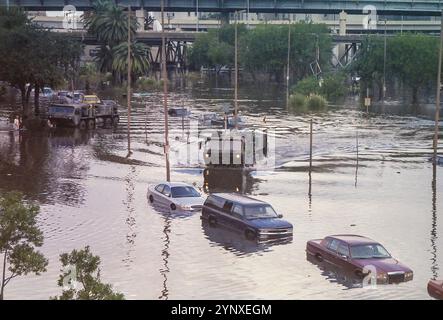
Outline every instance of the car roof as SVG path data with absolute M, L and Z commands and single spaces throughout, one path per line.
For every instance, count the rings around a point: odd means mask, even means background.
M 172 187 L 187 186 L 194 187 L 190 184 L 189 184 L 181 182 L 163 182 L 156 184 L 156 186 L 162 184 L 167 185 L 172 188 Z
M 235 193 L 214 193 L 210 195 L 220 198 L 237 203 L 245 205 L 247 205 L 267 204 L 266 202 L 246 196 Z
M 379 243 L 367 237 L 359 235 L 351 234 L 341 234 L 337 235 L 333 235 L 326 237 L 335 239 L 340 240 L 350 245 L 369 244 L 377 244 Z

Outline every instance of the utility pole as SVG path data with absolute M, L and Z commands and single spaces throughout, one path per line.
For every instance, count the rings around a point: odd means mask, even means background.
M 382 91 L 383 89 L 382 96 L 382 102 L 384 105 L 385 100 L 386 90 L 386 67 L 387 49 L 387 20 L 385 16 L 384 25 L 384 55 L 383 74 L 383 86 Z
M 196 19 L 197 17 L 196 24 L 196 30 L 198 33 L 199 29 L 199 7 L 198 9 L 199 4 L 199 0 L 196 0 Z
M 442 62 L 443 40 L 443 11 L 442 9 L 441 16 L 440 42 L 439 55 L 437 74 L 438 72 L 437 79 L 436 99 L 435 122 L 435 127 L 434 138 L 433 142 L 434 156 L 433 160 L 434 166 L 437 164 L 437 153 L 438 145 L 439 123 L 439 119 L 440 115 L 439 114 L 440 104 L 441 82 L 441 72 Z
M 238 96 L 238 32 L 237 28 L 238 24 L 237 20 L 238 12 L 236 12 L 235 15 L 235 62 L 234 69 L 235 79 L 234 100 L 234 119 L 235 129 L 238 129 L 238 104 L 237 100 Z
M 286 85 L 286 100 L 287 108 L 289 105 L 289 88 L 290 70 L 290 58 L 291 34 L 291 24 L 289 20 L 288 27 L 288 41 L 287 60 L 287 66 Z
M 127 119 L 127 129 L 128 149 L 128 156 L 132 153 L 131 150 L 131 138 L 130 134 L 131 118 L 131 8 L 132 7 L 128 6 L 128 44 L 127 42 L 128 47 L 127 66 L 128 64 L 127 75 L 127 106 L 128 110 Z
M 164 25 L 164 0 L 161 0 L 161 17 L 162 31 L 161 35 L 162 39 L 162 70 L 163 88 L 164 92 L 163 97 L 164 119 L 164 126 L 165 134 L 164 149 L 166 164 L 166 179 L 169 183 L 170 179 L 170 174 L 169 151 L 168 126 L 168 107 L 167 103 L 168 87 L 167 70 L 166 47 L 166 43 Z

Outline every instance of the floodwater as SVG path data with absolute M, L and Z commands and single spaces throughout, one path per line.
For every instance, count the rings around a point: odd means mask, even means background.
M 61 293 L 56 284 L 60 269 L 59 254 L 90 245 L 93 252 L 101 257 L 102 279 L 132 299 L 429 299 L 426 286 L 429 278 L 443 278 L 443 166 L 436 169 L 437 180 L 433 185 L 433 168 L 428 159 L 432 152 L 433 121 L 418 117 L 375 114 L 367 115 L 354 107 L 332 106 L 326 111 L 310 114 L 295 114 L 287 112 L 280 98 L 285 94 L 271 88 L 241 88 L 239 106 L 248 127 L 267 128 L 275 138 L 275 169 L 241 173 L 234 171 L 204 173 L 203 168 L 195 163 L 184 164 L 172 156 L 172 179 L 195 184 L 204 191 L 238 191 L 269 202 L 294 225 L 294 237 L 291 242 L 271 245 L 257 244 L 247 240 L 240 234 L 202 224 L 199 213 L 188 215 L 176 215 L 158 211 L 147 203 L 146 190 L 148 185 L 160 182 L 164 179 L 162 94 L 154 93 L 134 99 L 131 133 L 133 154 L 127 159 L 126 115 L 122 115 L 120 125 L 114 129 L 97 129 L 93 131 L 58 130 L 36 134 L 0 132 L 0 191 L 19 190 L 42 206 L 38 222 L 46 237 L 41 250 L 49 260 L 48 271 L 40 276 L 27 276 L 14 279 L 6 288 L 5 299 L 45 299 Z M 374 289 L 348 286 L 330 270 L 320 268 L 306 259 L 305 247 L 308 240 L 340 233 L 361 234 L 378 240 L 396 257 L 414 270 L 414 280 L 403 284 L 378 286 Z M 170 105 L 190 107 L 193 116 L 208 111 L 221 111 L 225 105 L 232 105 L 233 91 L 227 86 L 219 88 L 208 87 L 201 81 L 170 94 Z M 189 119 L 170 117 L 172 148 L 183 148 L 193 125 Z M 309 121 L 313 118 L 313 170 L 309 176 Z

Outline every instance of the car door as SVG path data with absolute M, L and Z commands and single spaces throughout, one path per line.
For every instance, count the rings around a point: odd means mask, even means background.
M 231 201 L 225 201 L 220 213 L 220 223 L 230 228 L 235 228 L 235 224 L 233 218 L 232 220 L 231 212 L 233 204 Z
M 244 213 L 243 208 L 241 205 L 237 204 L 233 204 L 231 211 L 232 220 L 233 227 L 238 230 L 243 231 L 245 228 L 244 217 Z
M 337 265 L 343 269 L 344 271 L 348 271 L 349 267 L 349 263 L 350 253 L 348 244 L 342 241 L 340 241 L 338 246 L 337 253 Z
M 158 184 L 154 189 L 152 193 L 153 199 L 154 197 L 154 202 L 156 202 L 161 203 L 163 196 L 163 194 L 162 193 L 165 185 L 163 184 Z
M 331 239 L 331 240 L 327 245 L 325 252 L 325 260 L 334 265 L 337 265 L 338 259 L 337 254 L 337 250 L 340 243 L 340 241 L 336 239 Z
M 162 204 L 168 206 L 170 205 L 172 201 L 171 200 L 171 188 L 167 185 L 165 185 L 162 191 L 162 195 L 161 200 Z

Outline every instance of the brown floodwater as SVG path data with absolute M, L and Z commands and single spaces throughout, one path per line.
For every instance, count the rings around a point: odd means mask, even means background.
M 123 111 L 119 127 L 112 129 L 100 128 L 92 131 L 64 130 L 36 133 L 25 132 L 17 133 L 7 132 L 5 124 L 8 108 L 3 106 L 0 116 L 0 192 L 17 189 L 42 206 L 38 221 L 46 239 L 41 250 L 49 260 L 48 271 L 40 276 L 27 276 L 14 279 L 6 288 L 5 299 L 46 299 L 60 293 L 57 283 L 60 267 L 58 257 L 62 253 L 90 245 L 93 252 L 101 257 L 102 278 L 131 299 L 399 299 L 428 299 L 426 287 L 429 278 L 443 278 L 443 167 L 437 167 L 436 180 L 433 185 L 433 168 L 428 159 L 432 152 L 433 121 L 422 117 L 389 114 L 366 114 L 354 107 L 338 105 L 321 112 L 296 114 L 287 111 L 281 98 L 285 96 L 278 88 L 241 88 L 239 106 L 247 127 L 267 128 L 275 138 L 275 169 L 247 172 L 229 171 L 204 173 L 204 168 L 197 163 L 185 164 L 172 156 L 172 180 L 194 183 L 204 191 L 239 191 L 270 203 L 294 225 L 294 236 L 291 242 L 270 245 L 256 244 L 233 232 L 218 228 L 209 228 L 201 222 L 199 213 L 188 215 L 176 215 L 159 211 L 148 204 L 146 193 L 147 185 L 157 183 L 164 179 L 162 94 L 154 92 L 142 97 L 134 97 L 133 116 L 131 131 L 133 154 L 127 159 L 126 116 Z M 414 280 L 406 283 L 365 288 L 350 285 L 332 270 L 322 268 L 306 260 L 305 247 L 308 240 L 338 233 L 352 233 L 365 235 L 379 241 L 396 257 L 414 270 Z M 170 94 L 170 105 L 190 107 L 192 118 L 206 111 L 221 111 L 225 105 L 232 106 L 232 88 L 219 83 L 219 88 L 209 87 L 202 80 Z M 171 149 L 186 147 L 187 135 L 195 129 L 190 118 L 170 117 Z M 309 176 L 309 120 L 313 118 L 313 171 Z M 356 142 L 358 137 L 358 159 Z

